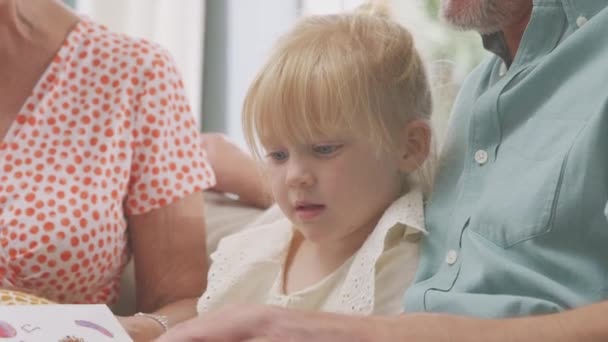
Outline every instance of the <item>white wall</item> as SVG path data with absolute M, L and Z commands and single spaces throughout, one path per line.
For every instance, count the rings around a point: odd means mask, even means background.
M 241 109 L 244 98 L 249 85 L 265 61 L 276 39 L 291 28 L 297 17 L 297 0 L 226 0 L 228 5 L 227 60 L 226 128 L 228 134 L 239 144 L 244 147 L 244 140 L 241 125 Z

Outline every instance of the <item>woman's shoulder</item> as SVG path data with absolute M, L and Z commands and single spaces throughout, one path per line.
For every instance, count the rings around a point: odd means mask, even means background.
M 123 33 L 116 32 L 86 16 L 82 16 L 78 25 L 76 26 L 74 34 L 77 45 L 75 51 L 84 56 L 83 52 L 88 52 L 91 57 L 99 59 L 99 63 L 108 64 L 121 64 L 134 62 L 139 67 L 157 69 L 165 67 L 171 69 L 174 63 L 169 51 L 159 44 L 141 37 L 137 37 Z

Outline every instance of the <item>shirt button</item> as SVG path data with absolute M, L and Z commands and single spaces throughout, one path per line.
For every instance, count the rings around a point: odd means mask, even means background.
M 488 153 L 484 150 L 479 150 L 475 152 L 474 158 L 477 163 L 481 165 L 485 164 L 488 160 Z
M 579 28 L 586 24 L 588 20 L 587 18 L 583 16 L 579 16 L 576 20 L 576 23 Z
M 448 265 L 452 265 L 457 261 L 458 257 L 458 252 L 455 250 L 451 250 L 447 253 L 445 261 Z
M 503 62 L 500 67 L 499 72 L 499 76 L 502 77 L 506 74 L 508 69 L 507 68 L 506 64 Z

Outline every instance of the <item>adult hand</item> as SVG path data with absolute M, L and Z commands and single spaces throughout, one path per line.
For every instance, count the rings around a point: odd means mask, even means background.
M 224 134 L 216 133 L 201 133 L 201 142 L 206 151 L 207 157 L 215 173 L 216 179 L 216 185 L 213 189 L 220 192 L 230 193 L 238 195 L 240 200 L 248 204 L 265 208 L 272 204 L 270 193 L 267 188 L 266 183 L 261 175 L 258 165 L 252 157 L 231 141 Z
M 335 314 L 297 311 L 268 306 L 232 306 L 218 311 L 206 313 L 198 317 L 175 326 L 159 338 L 156 342 L 175 342 L 180 341 L 203 342 L 281 342 L 285 341 L 296 342 L 341 342 L 364 341 L 391 341 L 383 337 L 381 318 L 369 317 L 344 316 Z

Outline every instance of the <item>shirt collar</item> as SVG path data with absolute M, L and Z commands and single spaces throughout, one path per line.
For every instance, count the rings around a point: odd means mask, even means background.
M 388 230 L 395 225 L 400 224 L 413 229 L 413 231 L 408 230 L 405 234 L 420 232 L 427 234 L 424 222 L 423 195 L 419 189 L 413 189 L 396 200 L 387 208 L 378 223 L 372 235 L 379 231 L 381 235 L 385 235 Z
M 607 7 L 608 3 L 604 0 L 533 0 L 533 13 L 519 48 L 518 55 L 525 54 L 521 64 L 525 64 L 528 60 L 549 52 L 562 40 L 562 35 L 571 33 L 580 27 L 581 20 L 585 22 Z M 510 56 L 503 33 L 497 32 L 495 33 L 482 35 L 483 46 L 486 50 L 491 52 L 500 57 L 507 66 L 511 65 L 513 61 Z M 552 15 L 541 15 L 542 12 L 546 13 L 552 11 Z M 523 41 L 532 41 L 526 46 Z M 524 51 L 528 48 L 534 51 Z M 539 17 L 542 23 L 538 23 Z M 558 11 L 562 15 L 557 15 Z
M 536 0 L 533 2 L 540 4 L 554 5 L 556 3 L 562 5 L 570 26 L 575 28 L 579 25 L 581 17 L 589 20 L 608 6 L 608 2 L 604 0 Z
M 338 293 L 339 301 L 330 306 L 328 311 L 352 314 L 372 314 L 375 304 L 375 289 L 376 263 L 387 247 L 402 239 L 409 240 L 409 235 L 427 234 L 424 224 L 423 197 L 422 192 L 417 189 L 413 189 L 392 203 L 385 211 L 375 228 L 358 251 L 356 252 L 343 284 Z M 411 248 L 417 248 L 413 244 Z

